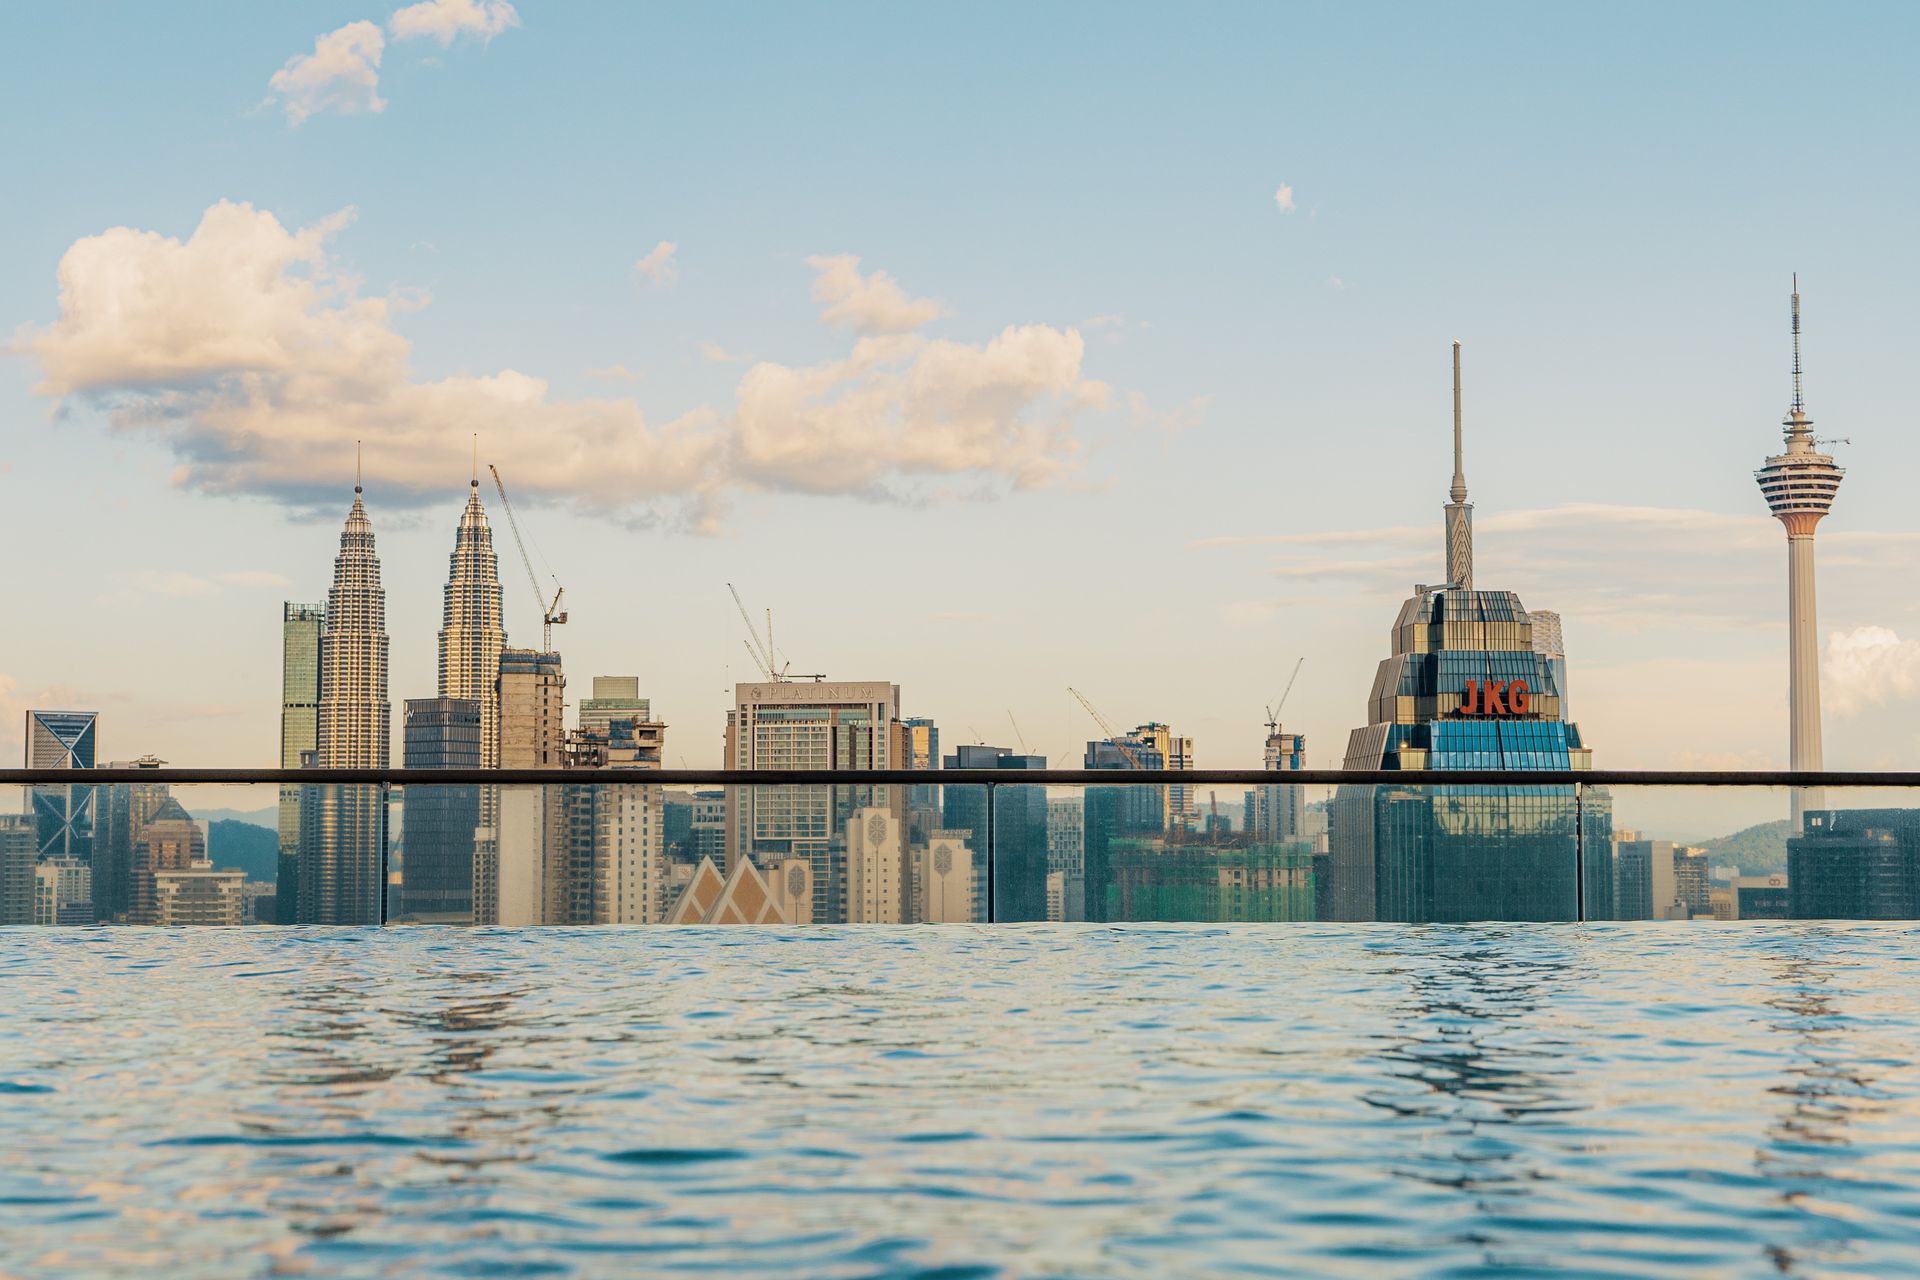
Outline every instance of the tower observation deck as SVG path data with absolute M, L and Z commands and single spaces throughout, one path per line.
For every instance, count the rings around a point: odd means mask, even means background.
M 1787 533 L 1790 647 L 1790 769 L 1819 771 L 1823 766 L 1821 730 L 1814 544 L 1816 524 L 1829 513 L 1844 473 L 1831 456 L 1819 451 L 1803 398 L 1800 346 L 1800 302 L 1796 275 L 1791 300 L 1793 351 L 1793 399 L 1784 423 L 1785 451 L 1769 458 L 1755 476 L 1772 515 L 1782 523 Z M 1791 798 L 1792 831 L 1801 832 L 1805 810 L 1825 806 L 1822 792 L 1797 788 Z

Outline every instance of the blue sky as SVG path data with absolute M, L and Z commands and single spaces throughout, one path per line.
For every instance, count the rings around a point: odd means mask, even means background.
M 1286 716 L 1321 765 L 1342 753 L 1406 588 L 1437 576 L 1448 445 L 1448 342 L 1466 343 L 1469 480 L 1481 524 L 1478 581 L 1566 615 L 1574 711 L 1609 766 L 1785 763 L 1784 552 L 1751 480 L 1787 403 L 1787 273 L 1803 279 L 1810 408 L 1850 472 L 1821 540 L 1830 766 L 1910 765 L 1920 649 L 1912 576 L 1914 250 L 1915 11 L 1905 6 L 1211 6 L 558 6 L 527 2 L 403 36 L 394 4 L 123 6 L 12 12 L 0 59 L 9 180 L 0 184 L 0 295 L 13 355 L 0 363 L 0 489 L 21 554 L 7 557 L 6 735 L 26 704 L 101 706 L 106 752 L 201 764 L 266 763 L 275 749 L 278 602 L 322 596 L 351 480 L 350 435 L 367 434 L 368 497 L 387 573 L 396 699 L 431 694 L 440 586 L 467 475 L 466 429 L 503 468 L 575 611 L 559 642 L 571 674 L 640 673 L 688 764 L 717 764 L 726 685 L 749 675 L 725 581 L 775 613 L 796 667 L 894 681 L 955 740 L 1011 741 L 1010 708 L 1033 749 L 1070 764 L 1092 731 L 1069 682 L 1123 723 L 1162 718 L 1195 735 L 1203 765 L 1253 764 L 1263 715 L 1298 655 L 1308 662 Z M 296 122 L 273 77 L 354 22 L 379 34 L 377 78 Z M 184 263 L 142 330 L 63 310 L 59 270 L 70 252 L 94 281 Z M 273 394 L 235 408 L 232 369 L 181 335 L 191 326 L 286 335 Z M 534 640 L 536 609 L 511 554 L 502 558 L 513 641 Z M 841 411 L 794 423 L 790 388 L 820 383 Z M 222 201 L 251 208 L 189 256 L 178 250 Z M 599 467 L 587 440 L 655 440 Z M 501 402 L 543 382 L 525 414 Z M 902 425 L 869 437 L 867 409 Z

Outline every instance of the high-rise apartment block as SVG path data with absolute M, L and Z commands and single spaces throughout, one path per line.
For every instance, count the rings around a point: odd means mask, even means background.
M 75 857 L 60 857 L 39 861 L 35 867 L 34 924 L 44 926 L 86 925 L 94 923 L 90 867 Z
M 1798 919 L 1920 919 L 1920 809 L 1808 810 L 1803 831 L 1789 836 L 1787 886 L 1790 917 Z
M 899 686 L 884 682 L 773 681 L 737 684 L 726 727 L 725 759 L 729 768 L 744 770 L 840 770 L 889 768 L 904 757 L 904 733 L 898 718 Z M 793 856 L 807 859 L 812 869 L 813 919 L 823 923 L 845 920 L 844 831 L 854 809 L 873 807 L 892 808 L 904 801 L 899 788 L 868 786 L 768 786 L 731 787 L 728 814 L 728 872 L 742 858 L 752 858 L 762 869 Z
M 850 814 L 846 830 L 847 920 L 854 924 L 898 924 L 907 921 L 910 911 L 906 840 L 900 816 L 885 808 L 861 808 Z
M 1304 807 L 1303 788 L 1297 785 L 1262 785 L 1249 792 L 1249 830 L 1256 841 L 1275 842 L 1294 839 L 1302 835 Z M 1270 725 L 1263 746 L 1262 768 L 1274 772 L 1296 772 L 1306 767 L 1306 747 L 1304 735 L 1286 732 L 1277 722 Z
M 1823 768 L 1814 547 L 1816 526 L 1830 511 L 1844 472 L 1830 455 L 1820 452 L 1803 399 L 1800 345 L 1800 303 L 1796 275 L 1791 300 L 1793 360 L 1793 398 L 1784 422 L 1785 452 L 1769 458 L 1755 476 L 1771 512 L 1785 527 L 1788 549 L 1788 612 L 1790 651 L 1790 769 L 1815 772 Z M 1790 799 L 1791 831 L 1803 832 L 1807 810 L 1824 808 L 1824 794 L 1818 789 L 1793 789 Z
M 1060 921 L 1085 920 L 1084 839 L 1085 805 L 1082 796 L 1049 798 L 1047 806 L 1047 862 L 1050 880 L 1057 875 L 1060 880 Z
M 511 925 L 543 924 L 551 910 L 547 869 L 565 858 L 563 819 L 559 794 L 550 786 L 513 785 L 498 789 L 493 828 L 482 836 L 474 875 L 475 923 Z M 498 765 L 504 769 L 543 768 L 560 769 L 566 764 L 565 677 L 559 653 L 509 648 L 500 655 Z
M 37 886 L 36 864 L 37 860 L 38 834 L 36 819 L 33 814 L 0 814 L 0 926 L 28 926 L 34 923 Z

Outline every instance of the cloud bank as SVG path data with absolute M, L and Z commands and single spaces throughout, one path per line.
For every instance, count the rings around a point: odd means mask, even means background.
M 333 510 L 350 478 L 355 441 L 365 441 L 369 491 L 390 506 L 438 500 L 464 475 L 473 433 L 521 492 L 549 497 L 622 522 L 668 519 L 711 531 L 731 494 L 754 489 L 901 499 L 926 496 L 926 485 L 950 478 L 987 493 L 1047 485 L 1076 464 L 1075 419 L 1112 403 L 1111 389 L 1083 374 L 1084 342 L 1076 329 L 1012 325 L 980 344 L 931 338 L 913 330 L 940 313 L 939 303 L 910 298 L 882 271 L 862 276 L 853 257 L 812 258 L 824 322 L 861 332 L 845 357 L 797 367 L 761 360 L 742 373 L 730 411 L 707 407 L 656 423 L 631 398 L 559 398 L 544 378 L 512 368 L 423 380 L 411 370 L 409 342 L 394 328 L 394 316 L 420 298 L 368 295 L 333 259 L 330 244 L 354 217 L 350 209 L 297 230 L 249 204 L 214 204 L 186 240 L 122 226 L 77 241 L 60 260 L 58 318 L 14 342 L 40 365 L 38 391 L 67 405 L 100 406 L 115 429 L 158 435 L 178 457 L 175 484 L 210 493 L 263 496 L 309 510 Z
M 1843 718 L 1920 694 L 1920 640 L 1902 640 L 1895 631 L 1882 626 L 1870 625 L 1830 633 L 1822 660 L 1821 686 L 1827 710 Z

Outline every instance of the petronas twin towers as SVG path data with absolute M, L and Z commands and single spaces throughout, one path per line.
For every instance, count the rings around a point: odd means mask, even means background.
M 319 645 L 317 733 L 312 763 L 323 768 L 386 768 L 391 762 L 391 715 L 384 591 L 372 527 L 358 485 L 342 532 Z M 385 796 L 377 786 L 355 785 L 305 785 L 300 798 L 297 921 L 320 924 L 376 924 L 382 921 L 387 830 Z M 459 524 L 446 587 L 438 651 L 438 696 L 471 700 L 481 707 L 481 764 L 491 768 L 499 762 L 499 665 L 506 641 L 497 561 L 475 477 Z

